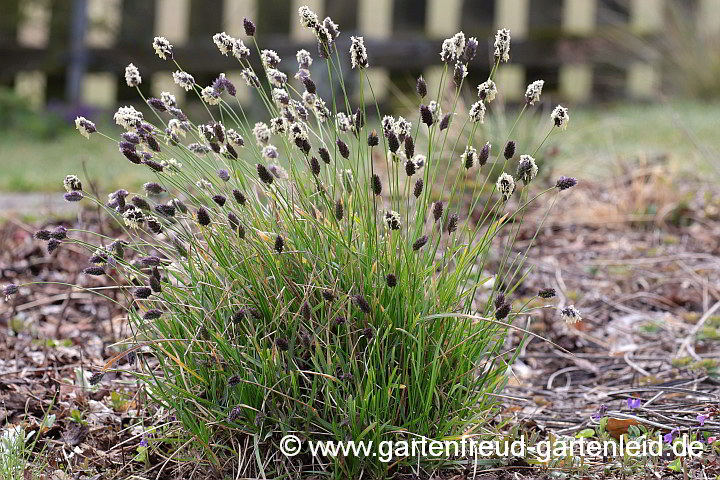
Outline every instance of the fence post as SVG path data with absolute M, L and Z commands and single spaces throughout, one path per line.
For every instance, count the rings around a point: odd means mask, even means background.
M 49 40 L 51 7 L 48 0 L 32 1 L 23 0 L 18 3 L 18 22 L 15 34 L 18 45 L 22 47 L 47 48 Z M 21 71 L 16 74 L 14 79 L 15 91 L 18 96 L 26 99 L 33 108 L 39 108 L 45 103 L 47 80 L 47 74 L 41 70 Z
M 87 10 L 88 25 L 84 43 L 85 47 L 98 48 L 109 48 L 115 44 L 122 19 L 121 12 L 121 0 L 88 0 Z M 112 107 L 116 104 L 118 83 L 116 74 L 111 72 L 86 72 L 83 76 L 80 97 L 81 103 L 99 107 Z
M 698 11 L 698 16 L 697 20 L 698 30 L 703 37 L 712 37 L 720 34 L 720 0 L 700 0 Z
M 592 94 L 593 72 L 592 65 L 587 63 L 571 63 L 561 65 L 559 71 L 559 89 L 561 96 L 573 102 L 580 102 L 589 100 Z M 587 36 L 591 34 L 595 27 L 597 0 L 565 0 L 563 4 L 562 27 L 563 34 L 578 36 Z
M 392 36 L 393 14 L 393 0 L 359 0 L 358 5 L 358 15 L 357 30 L 368 39 L 388 39 Z M 385 69 L 372 67 L 372 52 L 369 52 L 369 56 L 370 68 L 366 69 L 366 74 L 371 84 L 376 97 L 379 102 L 386 98 L 389 88 L 390 79 L 389 72 Z
M 167 38 L 175 48 L 183 46 L 188 43 L 190 27 L 190 0 L 155 0 L 155 7 L 154 32 L 155 36 L 162 36 Z M 153 95 L 158 96 L 164 91 L 169 92 L 175 96 L 178 102 L 182 102 L 186 95 L 186 91 L 174 83 L 171 73 L 175 70 L 173 62 L 168 59 L 167 64 L 173 70 L 154 72 L 151 77 L 151 88 Z M 146 48 L 152 48 L 149 44 Z
M 529 0 L 496 0 L 495 5 L 496 14 L 495 19 L 496 28 L 506 28 L 510 30 L 512 41 L 527 39 L 529 27 L 529 11 L 530 7 Z M 522 98 L 525 90 L 525 68 L 520 65 L 512 64 L 512 42 L 511 40 L 510 59 L 510 64 L 502 64 L 498 69 L 496 78 L 499 92 L 505 99 L 516 100 Z
M 632 0 L 630 11 L 630 28 L 633 33 L 639 35 L 646 35 L 655 33 L 661 30 L 664 22 L 664 0 Z M 628 69 L 627 85 L 628 93 L 632 98 L 641 99 L 651 98 L 657 91 L 659 80 L 659 68 L 652 59 L 633 62 Z
M 463 0 L 427 0 L 426 21 L 425 29 L 428 36 L 434 40 L 438 40 L 437 45 L 437 55 L 436 59 L 439 64 L 440 60 L 441 39 L 445 39 L 457 33 L 460 29 Z M 438 65 L 433 65 L 424 70 L 423 75 L 429 86 L 429 91 L 436 91 L 441 80 L 444 66 Z

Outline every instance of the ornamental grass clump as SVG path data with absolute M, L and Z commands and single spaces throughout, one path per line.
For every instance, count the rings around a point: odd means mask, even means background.
M 121 139 L 111 139 L 84 118 L 76 122 L 81 134 L 115 142 L 125 159 L 147 170 L 148 181 L 141 192 L 115 191 L 105 201 L 93 197 L 74 175 L 65 180 L 72 201 L 97 202 L 125 230 L 120 239 L 98 237 L 99 247 L 74 240 L 71 229 L 53 249 L 72 242 L 87 247 L 95 262 L 84 270 L 87 282 L 110 278 L 127 293 L 127 317 L 133 333 L 127 342 L 132 356 L 142 348 L 143 368 L 137 372 L 152 399 L 169 410 L 203 462 L 232 470 L 242 458 L 242 476 L 270 478 L 321 475 L 336 478 L 380 478 L 415 467 L 430 471 L 449 466 L 448 462 L 400 456 L 386 464 L 373 457 L 312 457 L 307 440 L 380 442 L 418 437 L 441 439 L 472 432 L 485 432 L 517 351 L 505 351 L 506 333 L 520 317 L 524 327 L 529 309 L 513 301 L 513 293 L 525 275 L 523 255 L 510 255 L 514 235 L 500 236 L 539 195 L 555 195 L 574 184 L 574 179 L 561 178 L 556 187 L 530 193 L 543 156 L 529 146 L 517 145 L 521 163 L 515 157 L 515 143 L 494 146 L 450 139 L 449 121 L 473 131 L 492 113 L 489 103 L 499 88 L 493 81 L 498 63 L 509 61 L 509 31 L 498 32 L 495 67 L 470 111 L 455 111 L 454 104 L 441 105 L 441 93 L 451 88 L 457 100 L 478 42 L 459 33 L 441 45 L 445 71 L 437 86 L 417 80 L 418 110 L 414 119 L 380 114 L 366 69 L 373 64 L 362 37 L 352 37 L 349 52 L 336 49 L 339 26 L 303 7 L 300 20 L 318 39 L 318 59 L 300 50 L 295 73 L 291 61 L 257 46 L 255 24 L 244 20 L 247 44 L 223 32 L 212 37 L 221 55 L 228 56 L 228 69 L 237 69 L 267 109 L 265 118 L 247 119 L 231 82 L 223 73 L 210 86 L 195 83 L 165 38 L 152 43 L 159 57 L 175 64 L 174 82 L 201 99 L 209 116 L 194 123 L 168 93 L 149 101 L 149 116 L 128 105 L 117 110 L 114 121 L 126 130 Z M 477 222 L 469 219 L 467 199 L 455 195 L 458 182 L 468 175 L 484 175 L 489 156 L 504 169 Z M 290 433 L 304 441 L 300 454 L 290 458 L 279 454 L 280 439 Z M 453 188 L 434 199 L 431 187 L 447 173 L 456 171 Z M 345 91 L 345 78 L 355 75 L 360 99 L 356 106 Z M 341 91 L 320 91 L 311 76 L 328 75 L 327 85 L 341 84 Z M 131 64 L 126 73 L 128 86 L 141 85 L 141 72 Z M 540 98 L 542 82 L 529 89 L 528 107 Z M 458 169 L 436 160 L 450 153 L 462 167 Z M 343 73 L 341 56 L 349 57 L 353 71 Z M 36 239 L 54 241 L 52 233 L 40 230 Z M 581 318 L 570 306 L 561 317 Z M 251 56 L 258 56 L 263 69 L 254 69 Z M 2 292 L 8 297 L 18 290 L 11 285 Z

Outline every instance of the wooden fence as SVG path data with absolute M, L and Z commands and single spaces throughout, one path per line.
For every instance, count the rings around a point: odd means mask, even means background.
M 346 50 L 350 35 L 359 31 L 366 39 L 372 66 L 368 73 L 380 98 L 389 91 L 394 77 L 423 72 L 431 82 L 439 73 L 439 46 L 442 39 L 462 30 L 481 39 L 481 48 L 470 70 L 481 75 L 487 72 L 494 30 L 504 26 L 512 31 L 511 63 L 502 67 L 497 74 L 505 95 L 511 99 L 521 97 L 527 82 L 544 77 L 547 89 L 570 101 L 584 101 L 606 95 L 647 98 L 655 93 L 659 78 L 659 60 L 657 50 L 650 48 L 618 48 L 618 36 L 649 41 L 663 31 L 666 3 L 677 0 L 0 0 L 0 84 L 9 85 L 36 105 L 55 99 L 107 108 L 134 96 L 132 91 L 122 87 L 122 72 L 129 61 L 138 65 L 144 77 L 143 88 L 152 95 L 167 90 L 182 98 L 183 92 L 172 83 L 171 64 L 155 58 L 151 46 L 152 36 L 165 36 L 176 46 L 175 52 L 185 69 L 192 72 L 201 84 L 223 71 L 232 79 L 237 64 L 218 54 L 210 37 L 219 30 L 243 38 L 242 17 L 255 19 L 263 48 L 273 48 L 292 66 L 297 48 L 315 49 L 311 33 L 297 22 L 297 8 L 305 4 L 322 16 L 331 15 L 343 32 L 338 47 Z M 681 0 L 677 3 L 694 13 L 700 31 L 716 34 L 720 32 L 720 0 Z

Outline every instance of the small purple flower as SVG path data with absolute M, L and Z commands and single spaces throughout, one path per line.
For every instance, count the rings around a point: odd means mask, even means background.
M 680 433 L 679 432 L 679 428 L 673 428 L 671 431 L 663 436 L 663 440 L 667 443 L 672 444 L 672 443 L 675 438 L 676 434 Z
M 73 191 L 64 194 L 64 199 L 69 202 L 77 202 L 83 199 L 83 195 L 81 192 L 77 191 Z
M 140 441 L 139 446 L 142 447 L 148 447 L 149 445 L 148 440 L 145 438 L 144 438 Z
M 230 175 L 228 171 L 229 170 L 222 169 L 218 169 L 220 170 L 217 170 L 218 177 L 222 180 L 226 182 L 230 180 Z
M 604 404 L 603 403 L 593 415 L 591 415 L 591 419 L 595 420 L 595 421 L 599 420 L 603 417 L 604 417 L 608 409 L 608 407 Z
M 704 426 L 705 421 L 707 420 L 708 416 L 703 414 L 698 414 L 700 415 L 697 415 L 696 419 L 700 425 L 700 426 Z
M 642 405 L 642 400 L 640 399 L 636 399 L 631 397 L 627 399 L 627 402 L 628 408 L 633 409 L 638 408 Z

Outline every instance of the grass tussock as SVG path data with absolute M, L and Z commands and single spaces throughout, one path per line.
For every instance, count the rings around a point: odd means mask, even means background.
M 365 69 L 373 63 L 361 37 L 351 37 L 351 72 L 343 72 L 336 42 L 338 26 L 302 7 L 300 20 L 318 36 L 318 58 L 303 50 L 298 52 L 295 76 L 275 52 L 258 48 L 253 23 L 245 20 L 246 41 L 219 32 L 212 39 L 230 66 L 239 61 L 243 79 L 265 105 L 267 118 L 250 121 L 236 97 L 237 87 L 222 73 L 209 87 L 196 84 L 191 74 L 182 70 L 167 39 L 155 38 L 155 53 L 176 66 L 175 82 L 201 99 L 211 120 L 194 124 L 169 93 L 145 100 L 153 113 L 147 117 L 131 106 L 119 108 L 114 121 L 126 130 L 118 140 L 108 137 L 89 120 L 79 117 L 75 124 L 82 135 L 116 143 L 124 158 L 147 172 L 148 180 L 141 192 L 114 191 L 106 201 L 91 196 L 77 176 L 65 177 L 66 201 L 96 202 L 125 229 L 122 238 L 98 238 L 99 247 L 73 239 L 72 231 L 40 234 L 53 250 L 74 242 L 92 252 L 86 276 L 110 275 L 127 294 L 127 316 L 133 331 L 128 350 L 151 399 L 169 410 L 205 463 L 236 469 L 239 454 L 244 476 L 321 475 L 337 478 L 381 478 L 412 467 L 431 471 L 450 466 L 452 461 L 396 457 L 386 464 L 373 457 L 311 456 L 306 441 L 387 441 L 415 436 L 436 439 L 483 432 L 518 351 L 505 349 L 506 329 L 526 324 L 527 305 L 513 303 L 513 293 L 524 277 L 527 252 L 513 253 L 514 239 L 528 207 L 539 195 L 557 195 L 577 182 L 562 176 L 553 187 L 532 191 L 541 164 L 538 145 L 516 144 L 511 127 L 501 145 L 473 144 L 498 89 L 493 80 L 498 65 L 509 60 L 510 32 L 501 29 L 495 40 L 496 65 L 469 109 L 457 110 L 468 65 L 478 44 L 460 32 L 444 42 L 440 53 L 446 68 L 438 86 L 418 81 L 416 118 L 382 116 Z M 545 122 L 546 137 L 568 126 L 569 112 L 559 105 Z M 289 458 L 279 454 L 280 439 L 291 433 L 305 443 L 299 455 Z M 514 125 L 539 101 L 543 84 L 537 80 L 528 87 L 525 103 Z M 359 87 L 359 102 L 353 106 L 344 82 L 351 74 Z M 141 72 L 131 64 L 125 74 L 129 87 L 141 85 Z M 581 317 L 573 306 L 565 306 L 557 316 L 575 322 Z M 477 187 L 469 201 L 457 188 L 471 178 Z M 314 79 L 322 74 L 333 88 L 321 92 Z M 489 161 L 503 172 L 489 180 Z M 479 212 L 479 221 L 472 221 L 468 212 Z M 431 186 L 447 185 L 439 194 Z

